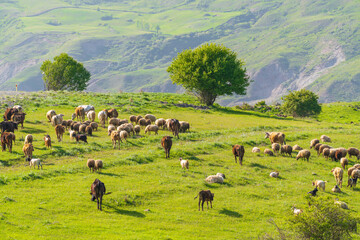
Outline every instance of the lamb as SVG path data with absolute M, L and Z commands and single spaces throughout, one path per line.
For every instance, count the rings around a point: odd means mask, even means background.
M 282 147 L 281 145 L 280 152 L 282 155 L 284 154 L 288 154 L 291 158 L 292 156 L 292 147 L 289 145 L 283 145 Z
M 40 166 L 42 170 L 42 166 L 41 161 L 40 159 L 34 159 L 28 158 L 25 160 L 29 161 L 29 165 L 31 169 L 31 166 L 34 166 L 34 170 L 36 165 L 37 166 L 39 170 L 39 168 Z
M 322 142 L 331 142 L 331 141 L 330 137 L 326 136 L 327 135 L 322 135 L 320 138 Z
M 148 125 L 145 129 L 145 135 L 148 131 L 149 132 L 149 136 L 151 131 L 155 133 L 156 136 L 158 134 L 158 130 L 159 130 L 158 126 L 154 125 Z
M 279 174 L 279 172 L 271 172 L 270 175 L 270 177 L 277 178 L 278 178 Z
M 49 110 L 46 115 L 46 116 L 49 121 L 50 123 L 52 118 L 52 117 L 56 115 L 56 112 L 53 110 Z
M 96 171 L 100 171 L 103 167 L 103 163 L 102 160 L 95 160 L 95 164 L 94 168 Z
M 91 188 L 92 201 L 97 200 L 97 209 L 101 209 L 99 210 L 102 211 L 102 200 L 103 196 L 106 192 L 106 189 L 104 183 L 103 183 L 98 179 L 94 179 L 96 180 L 92 183 Z
M 271 150 L 266 148 L 264 151 L 264 153 L 265 155 L 274 156 L 274 154 Z
M 205 181 L 209 183 L 221 183 L 221 185 L 224 181 L 224 179 L 222 175 L 220 174 L 222 173 L 218 173 L 215 175 L 211 175 L 206 178 Z
M 170 158 L 170 152 L 172 145 L 172 137 L 168 136 L 164 136 L 161 140 L 161 145 L 164 149 L 166 154 L 166 158 Z
M 87 140 L 87 136 L 84 134 L 76 134 L 75 137 L 77 143 L 79 143 L 80 140 L 86 143 L 88 143 Z
M 236 144 L 237 145 L 233 145 L 232 151 L 235 158 L 235 163 L 237 163 L 237 157 L 239 157 L 239 164 L 242 165 L 242 163 L 245 151 L 244 146 Z
M 258 147 L 254 147 L 252 150 L 253 153 L 260 153 L 260 149 Z
M 125 140 L 126 143 L 127 141 L 127 139 L 129 135 L 127 131 L 123 130 L 122 131 L 121 130 L 119 134 L 121 139 L 121 140 Z
M 279 143 L 273 143 L 272 146 L 272 151 L 273 149 L 274 153 L 278 153 L 280 149 L 280 147 L 281 147 Z
M 97 131 L 98 127 L 98 124 L 95 122 L 91 122 L 90 125 L 94 131 Z
M 113 130 L 114 132 L 116 129 L 116 127 L 115 126 L 110 124 L 108 127 L 108 136 L 110 136 Z
M 29 144 L 24 144 L 23 149 L 22 148 L 25 158 L 28 159 L 26 158 L 32 159 L 32 154 L 34 150 L 33 146 L 30 142 Z
M 312 141 L 311 139 L 310 146 L 310 150 L 313 146 L 314 148 L 316 144 L 320 143 L 321 142 L 317 139 L 313 139 Z
M 298 151 L 303 150 L 303 148 L 298 145 L 294 145 L 293 148 L 293 150 Z
M 360 152 L 357 148 L 351 147 L 347 149 L 348 155 L 349 153 L 349 158 L 353 157 L 351 156 L 356 156 L 359 161 L 360 157 Z
M 316 186 L 315 189 L 307 193 L 310 194 L 313 196 L 316 196 L 318 190 Z
M 186 131 L 190 129 L 190 124 L 188 122 L 184 121 L 181 121 L 179 122 L 180 124 L 179 132 L 185 133 Z
M 64 127 L 61 125 L 56 125 L 55 128 L 55 130 L 58 142 L 61 142 L 62 140 L 63 135 L 65 131 Z
M 11 134 L 12 133 L 6 132 L 3 131 L 1 135 L 1 139 L 2 151 L 5 151 L 6 150 L 6 146 L 8 147 L 10 154 L 12 151 L 12 144 L 13 138 Z
M 120 142 L 122 142 L 120 135 L 121 134 L 117 131 L 112 131 L 111 134 L 111 138 L 113 145 L 114 150 L 116 146 L 116 142 L 118 141 L 118 146 L 120 150 Z
M 304 211 L 300 209 L 299 209 L 294 206 L 293 205 L 292 209 L 294 213 L 295 216 L 296 214 L 296 216 L 302 213 Z
M 86 134 L 90 136 L 92 136 L 92 132 L 93 130 L 91 126 L 89 125 L 90 126 L 86 126 L 85 131 Z
M 63 116 L 64 116 L 63 114 L 59 114 L 54 116 L 53 116 L 51 120 L 52 126 L 61 125 L 63 120 Z
M 138 135 L 139 135 L 141 128 L 139 125 L 136 125 L 134 128 L 134 130 L 137 136 Z
M 103 128 L 105 127 L 105 123 L 107 119 L 107 113 L 104 111 L 100 111 L 98 114 L 99 123 L 101 124 Z
M 33 136 L 31 134 L 27 134 L 29 135 L 26 135 L 25 139 L 24 144 L 32 143 L 33 141 Z
M 48 134 L 46 135 L 45 135 L 44 139 L 45 145 L 47 148 L 51 148 L 51 138 Z
M 348 159 L 347 159 L 344 157 L 340 159 L 340 163 L 344 170 L 345 170 L 345 169 L 348 165 Z
M 75 110 L 75 112 L 77 120 L 84 121 L 85 119 L 85 111 L 83 107 L 77 107 Z
M 151 121 L 151 123 L 154 123 L 156 121 L 156 117 L 154 115 L 150 114 L 147 114 L 143 117 L 146 119 L 152 120 Z
M 164 129 L 166 125 L 166 121 L 162 118 L 160 118 L 155 121 L 155 125 L 156 125 L 160 128 L 161 126 L 163 130 Z
M 96 115 L 95 111 L 91 110 L 87 113 L 88 120 L 89 119 L 91 122 L 95 121 L 95 117 Z
M 178 160 L 180 160 L 180 164 L 183 170 L 184 169 L 186 168 L 188 171 L 189 167 L 189 161 L 187 160 L 185 160 L 181 158 Z
M 279 143 L 281 145 L 286 144 L 285 139 L 285 134 L 284 134 L 281 132 L 265 132 L 265 139 L 268 138 L 270 139 L 272 145 L 272 143 Z
M 87 166 L 89 169 L 91 174 L 91 170 L 93 170 L 94 173 L 95 164 L 95 160 L 91 159 L 88 159 L 87 162 Z
M 339 206 L 341 208 L 345 209 L 349 209 L 348 205 L 344 202 L 340 201 L 339 202 L 337 198 L 335 202 L 334 203 L 334 204 Z
M 324 191 L 325 191 L 325 187 L 326 181 L 318 180 L 314 181 L 316 182 L 312 182 L 312 185 L 318 188 L 323 190 Z
M 132 123 L 136 123 L 136 116 L 135 115 L 131 115 L 129 118 L 130 122 Z
M 339 185 L 335 185 L 332 189 L 331 191 L 337 193 L 341 193 L 341 189 L 337 186 Z
M 207 203 L 207 207 L 209 210 L 208 206 L 208 202 L 210 201 L 211 209 L 212 207 L 212 202 L 214 197 L 214 193 L 210 193 L 212 192 L 209 190 L 203 190 L 198 193 L 198 195 L 193 199 L 196 199 L 199 195 L 199 204 L 198 202 L 199 210 L 200 212 L 200 202 L 202 202 L 202 210 L 203 212 L 203 207 L 205 200 Z
M 300 158 L 302 158 L 304 160 L 306 159 L 308 162 L 311 154 L 309 150 L 304 149 L 304 150 L 299 151 L 299 152 L 296 157 L 296 161 L 297 160 Z
M 332 172 L 334 176 L 338 186 L 342 187 L 343 171 L 341 168 L 337 167 L 334 168 L 330 171 Z

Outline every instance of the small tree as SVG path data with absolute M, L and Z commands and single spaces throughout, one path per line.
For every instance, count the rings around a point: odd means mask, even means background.
M 67 53 L 63 53 L 58 56 L 54 57 L 54 63 L 49 60 L 44 61 L 40 68 L 43 74 L 44 85 L 46 90 L 74 90 L 81 91 L 86 89 L 87 83 L 90 79 L 90 73 L 84 68 L 83 64 L 78 62 L 71 57 Z
M 180 84 L 188 91 L 198 97 L 201 102 L 207 105 L 212 105 L 218 96 L 225 95 L 231 95 L 234 93 L 241 95 L 246 94 L 246 87 L 249 86 L 249 78 L 246 73 L 246 68 L 244 68 L 244 61 L 237 59 L 236 53 L 221 45 L 213 44 L 205 44 L 193 50 L 189 49 L 185 50 L 178 54 L 167 70 L 170 74 L 173 83 Z
M 304 117 L 306 116 L 319 114 L 321 111 L 321 107 L 318 102 L 318 96 L 310 90 L 302 89 L 298 91 L 292 91 L 287 95 L 282 97 L 283 102 L 282 109 L 283 112 L 294 116 Z

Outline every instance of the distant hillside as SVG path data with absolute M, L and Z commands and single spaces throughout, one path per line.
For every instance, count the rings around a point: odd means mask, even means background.
M 50 59 L 62 52 L 66 52 L 85 65 L 92 75 L 89 91 L 129 92 L 134 91 L 172 92 L 181 91 L 180 87 L 171 84 L 166 69 L 178 52 L 188 48 L 194 48 L 206 42 L 221 43 L 237 52 L 239 57 L 246 61 L 248 71 L 254 81 L 249 88 L 247 96 L 235 96 L 223 97 L 219 102 L 225 105 L 232 105 L 264 99 L 269 103 L 279 101 L 280 97 L 289 91 L 306 87 L 318 93 L 322 102 L 341 101 L 360 101 L 360 56 L 360 36 L 359 32 L 360 6 L 357 1 L 333 0 L 321 0 L 317 1 L 303 0 L 267 1 L 185 0 L 162 1 L 158 0 L 147 1 L 63 0 L 34 1 L 20 0 L 7 0 L 0 2 L 0 90 L 13 90 L 18 83 L 20 90 L 31 91 L 44 89 L 39 68 L 44 59 Z

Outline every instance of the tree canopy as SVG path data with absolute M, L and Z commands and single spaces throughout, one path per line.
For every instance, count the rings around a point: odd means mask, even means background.
M 305 117 L 307 116 L 319 114 L 321 111 L 321 107 L 319 103 L 318 102 L 318 98 L 319 98 L 316 94 L 309 90 L 303 89 L 302 89 L 298 91 L 292 91 L 287 95 L 282 97 L 283 102 L 282 106 L 282 110 L 284 113 L 293 115 L 295 117 Z
M 43 74 L 43 78 L 46 90 L 74 90 L 81 91 L 86 89 L 87 83 L 90 79 L 90 74 L 83 65 L 83 64 L 78 62 L 67 54 L 66 53 L 62 53 L 55 57 L 53 63 L 49 60 L 44 61 L 40 68 Z
M 170 74 L 173 83 L 180 84 L 188 91 L 192 93 L 199 98 L 201 102 L 207 105 L 212 105 L 218 96 L 237 94 L 242 95 L 246 94 L 246 89 L 249 85 L 249 78 L 244 67 L 244 63 L 242 60 L 238 59 L 236 53 L 223 46 L 224 45 L 210 44 L 205 44 L 193 50 L 189 49 L 183 51 L 177 55 L 167 70 Z

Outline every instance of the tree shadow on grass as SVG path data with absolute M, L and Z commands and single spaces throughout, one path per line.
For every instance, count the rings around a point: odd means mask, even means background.
M 12 165 L 7 161 L 0 160 L 0 166 L 4 166 L 7 167 Z
M 250 167 L 256 167 L 264 169 L 268 169 L 268 167 L 258 163 L 250 163 Z
M 106 204 L 102 204 L 105 206 L 109 208 L 114 210 L 115 212 L 119 214 L 131 216 L 133 217 L 144 218 L 145 216 L 144 214 L 136 211 L 130 211 L 122 209 L 120 209 L 116 207 Z
M 31 128 L 27 127 L 23 129 L 21 129 L 21 132 L 31 134 L 39 134 L 43 133 L 43 134 L 47 132 L 44 130 L 43 130 L 36 128 Z
M 120 177 L 121 175 L 113 173 L 110 173 L 98 172 L 98 174 L 103 175 L 116 177 Z
M 232 217 L 239 218 L 243 217 L 243 215 L 237 212 L 233 211 L 223 208 L 223 209 L 218 212 L 221 214 L 222 214 Z

